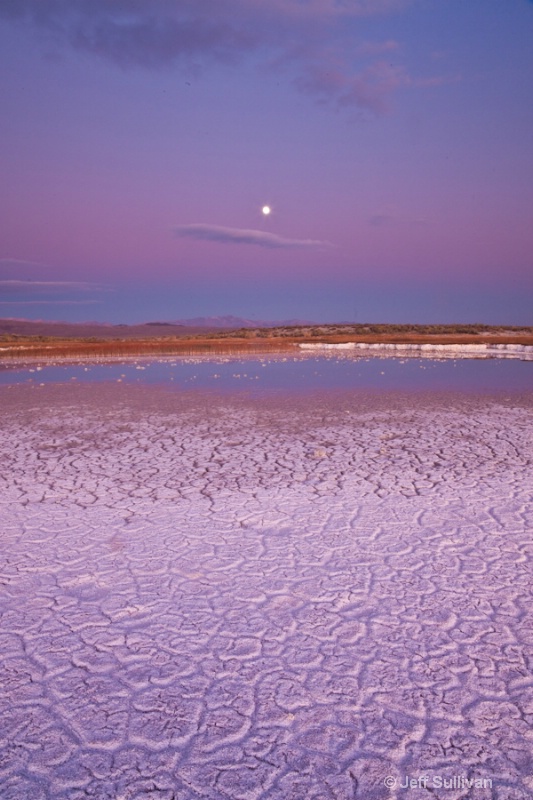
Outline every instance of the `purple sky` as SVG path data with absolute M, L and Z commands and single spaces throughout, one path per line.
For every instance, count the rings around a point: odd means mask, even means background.
M 533 2 L 527 0 L 173 0 L 0 0 L 0 317 L 131 322 L 226 314 L 273 320 L 290 318 L 365 322 L 483 322 L 533 325 Z M 263 217 L 261 207 L 268 202 L 273 214 Z

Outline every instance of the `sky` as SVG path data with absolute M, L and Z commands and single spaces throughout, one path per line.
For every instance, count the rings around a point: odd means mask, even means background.
M 129 323 L 229 314 L 259 320 L 301 319 L 322 322 L 484 323 L 533 326 L 533 2 L 529 0 L 0 0 L 0 317 Z

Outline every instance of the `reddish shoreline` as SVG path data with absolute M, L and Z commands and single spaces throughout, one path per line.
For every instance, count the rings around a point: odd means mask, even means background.
M 59 339 L 43 342 L 29 337 L 0 343 L 0 358 L 8 359 L 24 357 L 69 358 L 80 356 L 101 357 L 119 355 L 139 356 L 150 355 L 172 355 L 244 353 L 279 353 L 295 351 L 300 343 L 324 343 L 337 344 L 357 341 L 361 343 L 384 344 L 517 344 L 533 346 L 533 333 L 443 334 L 396 333 L 359 335 L 349 334 L 328 334 L 308 336 L 277 335 L 265 336 L 236 335 L 206 336 L 134 339 L 118 339 L 91 341 L 80 339 Z

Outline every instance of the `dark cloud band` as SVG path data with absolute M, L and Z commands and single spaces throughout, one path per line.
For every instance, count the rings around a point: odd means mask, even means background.
M 194 71 L 211 63 L 241 64 L 248 54 L 258 55 L 274 68 L 291 71 L 293 83 L 298 90 L 343 106 L 357 107 L 371 113 L 380 114 L 387 110 L 389 96 L 400 87 L 418 84 L 397 61 L 399 44 L 391 40 L 368 42 L 359 40 L 356 31 L 350 38 L 339 34 L 346 19 L 396 12 L 412 4 L 412 0 L 299 0 L 149 0 L 0 0 L 0 19 L 32 25 L 51 34 L 53 42 L 63 42 L 81 51 L 91 53 L 121 66 L 155 69 L 178 65 Z M 343 43 L 336 59 L 331 61 L 331 43 L 335 40 Z M 377 60 L 385 54 L 387 62 Z

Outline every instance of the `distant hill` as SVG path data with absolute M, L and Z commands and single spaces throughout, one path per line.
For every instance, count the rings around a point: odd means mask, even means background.
M 232 329 L 246 328 L 281 327 L 305 325 L 317 324 L 311 321 L 298 319 L 282 320 L 275 321 L 255 320 L 228 315 L 224 316 L 200 317 L 176 320 L 173 324 L 178 324 L 187 326 Z
M 245 319 L 229 315 L 214 317 L 199 317 L 169 322 L 155 321 L 133 325 L 91 322 L 73 323 L 66 322 L 18 319 L 0 319 L 0 335 L 72 338 L 124 339 L 169 336 L 184 336 L 211 332 L 222 329 L 227 330 L 243 328 L 254 328 L 313 324 L 298 320 L 280 321 L 261 321 Z
M 35 321 L 19 319 L 0 319 L 0 335 L 70 338 L 127 339 L 159 337 L 164 336 L 183 336 L 212 331 L 213 327 L 205 328 L 189 327 L 176 323 L 149 323 L 136 325 L 110 324 L 91 322 L 77 323 L 42 321 Z

